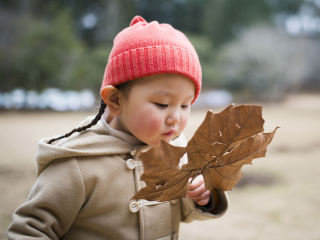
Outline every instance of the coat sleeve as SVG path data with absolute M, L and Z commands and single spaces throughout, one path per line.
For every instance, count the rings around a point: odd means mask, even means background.
M 13 221 L 9 227 L 7 234 L 9 239 L 20 240 L 43 239 L 59 239 L 67 232 L 85 201 L 85 188 L 81 173 L 76 158 L 65 158 L 56 160 L 45 168 L 38 178 L 31 191 L 26 202 L 19 207 L 13 214 Z
M 216 218 L 218 218 L 224 215 L 228 208 L 229 202 L 226 192 L 222 191 L 218 189 L 215 189 L 210 198 L 210 199 L 209 203 L 205 206 L 200 206 L 195 203 L 193 199 L 187 197 L 182 199 L 181 200 L 181 206 L 182 210 L 181 221 L 186 222 L 190 222 L 194 220 L 206 220 Z

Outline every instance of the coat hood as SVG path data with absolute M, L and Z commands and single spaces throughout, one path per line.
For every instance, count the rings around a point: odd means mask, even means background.
M 87 156 L 98 156 L 103 155 L 116 154 L 127 153 L 134 150 L 134 146 L 133 146 L 118 138 L 113 136 L 109 135 L 108 131 L 104 128 L 100 120 L 97 124 L 88 129 L 84 131 L 79 133 L 75 133 L 69 137 L 60 140 L 51 144 L 47 144 L 49 140 L 57 136 L 40 139 L 38 143 L 38 147 L 36 155 L 37 169 L 37 176 L 53 161 L 56 159 L 68 157 Z M 87 125 L 92 121 L 94 117 L 93 116 L 87 117 L 84 121 L 80 123 L 78 127 Z

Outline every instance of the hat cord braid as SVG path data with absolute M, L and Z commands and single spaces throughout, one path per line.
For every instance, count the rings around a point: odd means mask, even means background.
M 76 132 L 80 132 L 84 131 L 89 128 L 96 124 L 101 118 L 102 114 L 103 116 L 104 111 L 107 106 L 101 98 L 99 112 L 92 121 L 88 125 L 73 129 L 73 130 L 68 133 L 57 138 L 54 138 L 49 141 L 48 144 L 50 144 L 55 141 L 59 140 L 63 138 L 66 138 L 70 136 L 74 133 Z

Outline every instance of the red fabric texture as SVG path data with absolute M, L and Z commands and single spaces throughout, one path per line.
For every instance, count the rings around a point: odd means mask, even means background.
M 201 68 L 198 56 L 194 48 L 185 35 L 168 24 L 159 24 L 156 20 L 149 23 L 140 16 L 135 16 L 131 22 L 129 27 L 124 29 L 115 37 L 113 47 L 108 59 L 108 63 L 105 70 L 103 81 L 101 89 L 108 85 L 117 85 L 127 81 L 151 75 L 163 73 L 176 73 L 186 76 L 194 82 L 196 87 L 194 102 L 200 93 L 202 78 Z

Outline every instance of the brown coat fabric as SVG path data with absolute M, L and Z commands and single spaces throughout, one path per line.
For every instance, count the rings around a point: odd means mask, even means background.
M 27 201 L 16 210 L 13 215 L 13 221 L 8 230 L 8 239 L 62 239 L 66 240 L 111 239 L 141 239 L 145 240 L 162 238 L 167 239 L 175 238 L 179 231 L 179 221 L 189 222 L 193 220 L 203 220 L 221 217 L 228 208 L 228 199 L 225 193 L 217 190 L 218 199 L 214 212 L 210 213 L 196 208 L 194 201 L 188 198 L 156 204 L 146 201 L 137 201 L 140 205 L 139 212 L 130 212 L 129 206 L 131 197 L 144 186 L 144 182 L 138 181 L 143 171 L 143 165 L 131 170 L 126 167 L 126 160 L 132 157 L 130 153 L 134 150 L 137 150 L 133 158 L 138 161 L 136 157 L 143 146 L 134 147 L 119 139 L 109 135 L 99 121 L 98 124 L 85 132 L 75 134 L 52 145 L 45 144 L 50 138 L 40 140 L 37 153 L 38 177 L 28 197 Z M 179 137 L 173 144 L 182 146 Z M 88 123 L 92 118 L 87 118 L 81 125 Z

